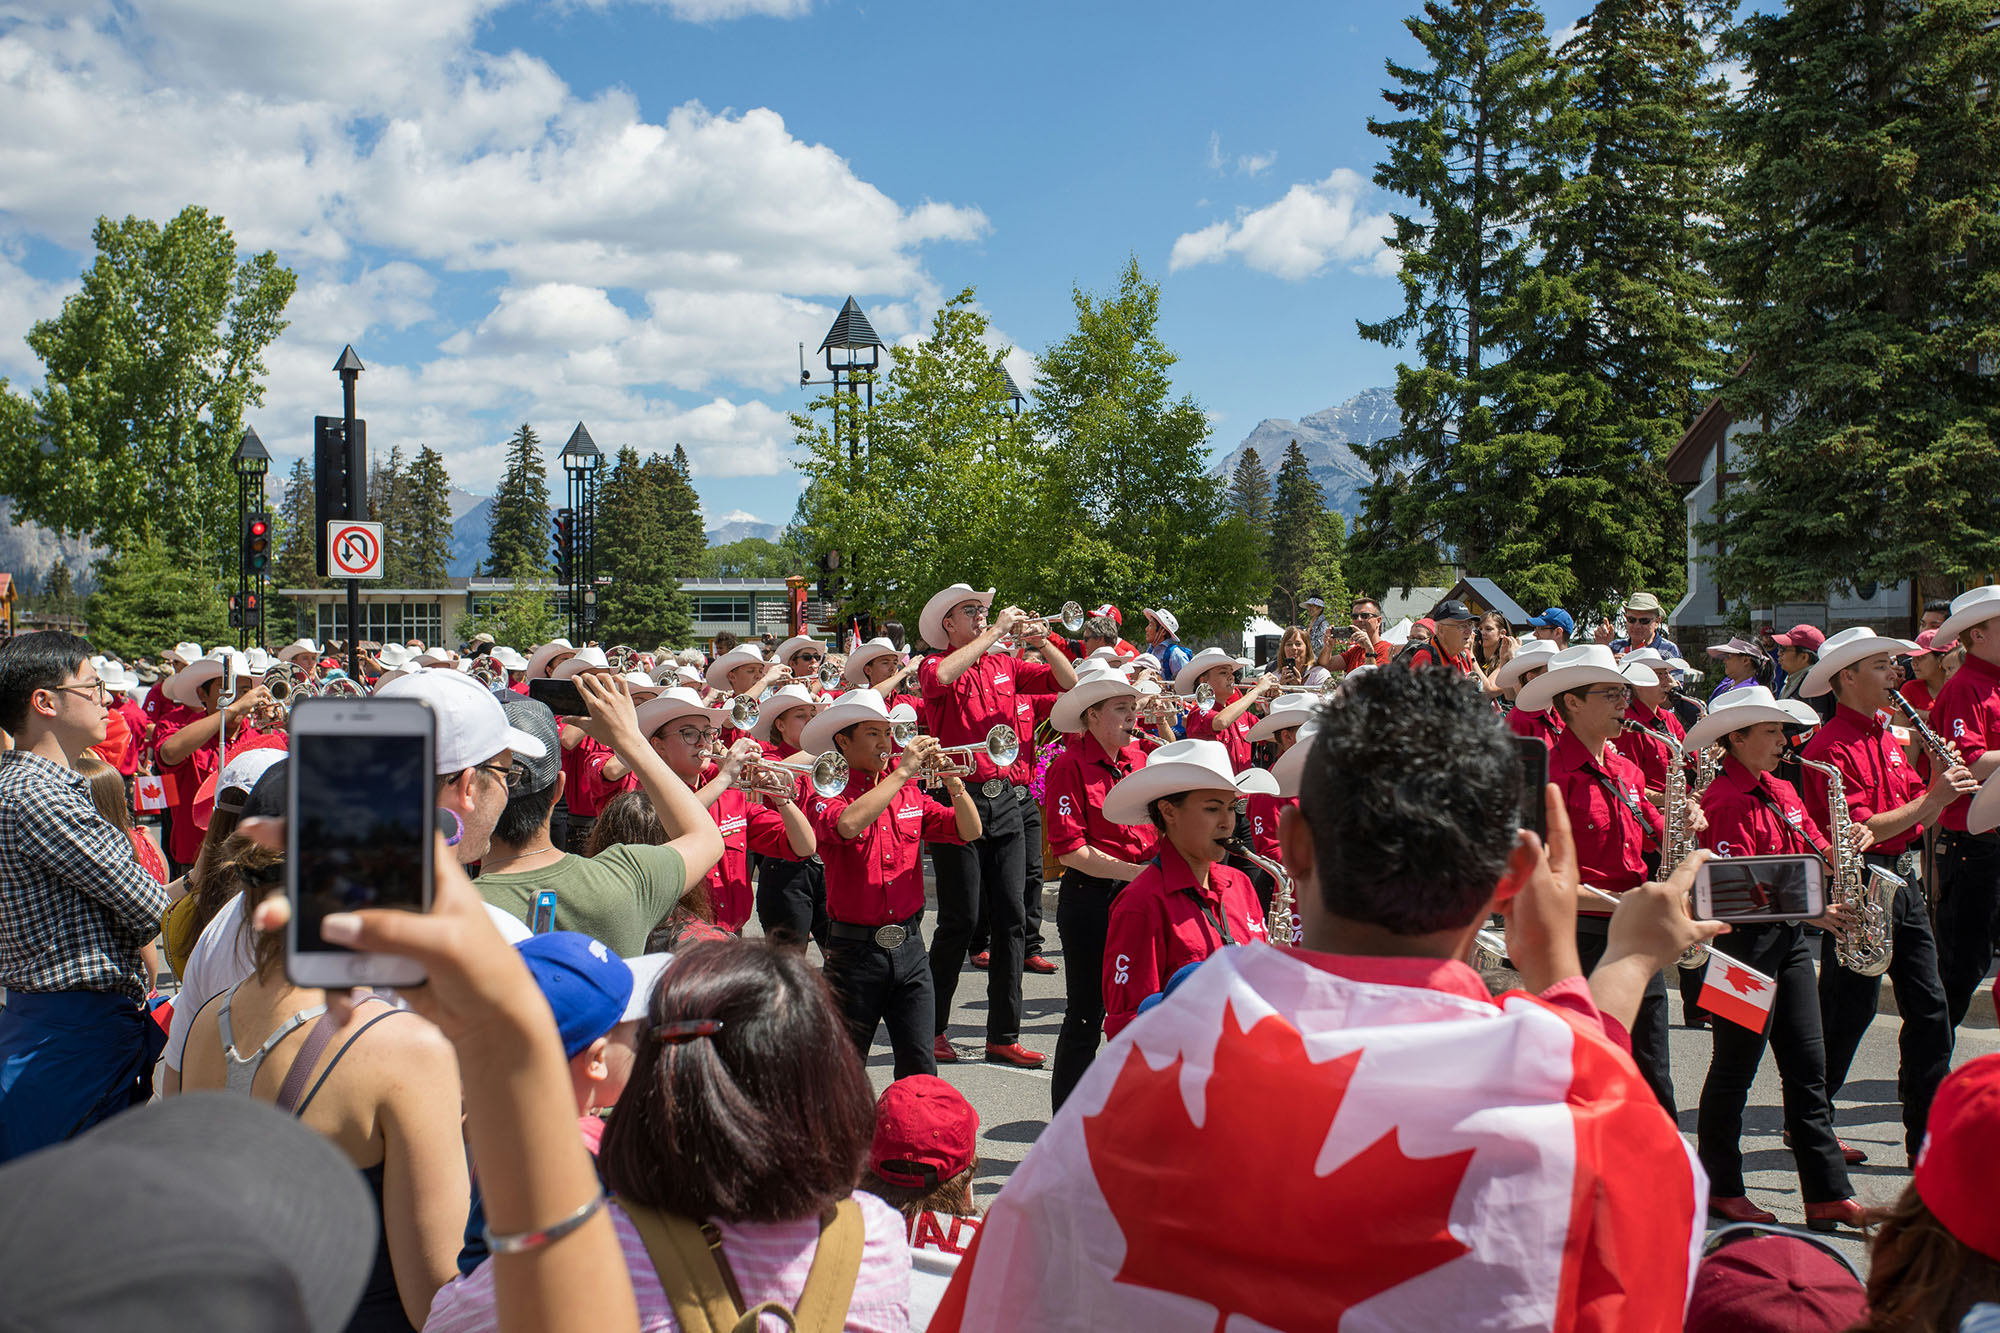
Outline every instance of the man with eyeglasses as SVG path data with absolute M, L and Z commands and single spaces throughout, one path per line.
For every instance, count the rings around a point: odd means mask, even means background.
M 819 679 L 819 672 L 826 659 L 828 645 L 807 635 L 798 635 L 788 639 L 779 645 L 774 656 L 775 662 L 790 672 L 793 681 L 804 686 L 817 698 L 823 693 Z
M 0 727 L 14 737 L 15 749 L 0 754 L 0 942 L 0 987 L 7 989 L 7 1005 L 0 1013 L 0 1162 L 67 1139 L 148 1095 L 145 1079 L 165 1040 L 143 1006 L 152 984 L 140 950 L 155 937 L 169 900 L 166 889 L 138 864 L 130 840 L 97 812 L 88 781 L 73 770 L 76 759 L 106 736 L 106 693 L 85 638 L 52 630 L 18 636 L 0 646 Z
M 1664 658 L 1682 657 L 1679 647 L 1664 635 L 1664 610 L 1657 596 L 1648 592 L 1635 592 L 1628 597 L 1623 611 L 1627 632 L 1624 636 L 1611 639 L 1609 646 L 1619 658 L 1636 649 L 1652 647 Z
M 1374 599 L 1364 596 L 1355 598 L 1351 605 L 1351 641 L 1343 653 L 1344 670 L 1351 672 L 1365 664 L 1386 665 L 1395 657 L 1396 645 L 1382 638 L 1383 616 L 1379 603 Z

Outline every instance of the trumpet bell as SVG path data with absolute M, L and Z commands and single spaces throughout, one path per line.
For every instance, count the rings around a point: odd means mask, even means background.
M 1072 600 L 1063 603 L 1058 621 L 1066 632 L 1074 634 L 1081 630 L 1086 620 L 1084 610 L 1078 602 Z
M 837 751 L 829 750 L 818 757 L 810 772 L 811 782 L 816 793 L 823 798 L 837 797 L 845 791 L 850 778 L 849 765 Z
M 890 723 L 890 733 L 892 741 L 897 747 L 906 747 L 920 732 L 920 724 L 913 720 L 895 720 Z
M 757 700 L 747 695 L 738 695 L 732 701 L 729 712 L 732 726 L 739 730 L 749 730 L 755 726 L 760 716 L 760 708 Z
M 821 666 L 818 675 L 818 679 L 822 689 L 829 689 L 840 683 L 843 673 L 843 667 L 828 663 Z
M 996 726 L 989 732 L 985 742 L 985 750 L 988 756 L 998 767 L 1005 768 L 1011 766 L 1018 757 L 1020 749 L 1018 737 L 1013 728 L 1003 724 Z

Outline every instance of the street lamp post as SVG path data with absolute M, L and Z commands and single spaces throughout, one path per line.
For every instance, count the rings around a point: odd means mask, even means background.
M 239 534 L 245 530 L 250 515 L 263 513 L 265 505 L 265 479 L 269 470 L 271 457 L 253 427 L 246 426 L 232 462 L 239 485 Z M 265 598 L 265 574 L 258 570 L 255 581 L 255 602 L 250 601 L 251 578 L 247 563 L 247 553 L 240 545 L 237 566 L 237 603 L 240 613 L 238 640 L 239 650 L 249 647 L 252 634 L 252 609 L 256 610 L 256 638 L 262 642 L 262 616 Z
M 579 421 L 561 452 L 561 459 L 568 483 L 568 503 L 572 514 L 573 548 L 569 597 L 569 624 L 572 641 L 582 645 L 595 627 L 596 595 L 594 543 L 598 473 L 604 462 L 603 452 L 595 444 L 584 424 Z
M 872 413 L 873 387 L 884 345 L 854 298 L 850 294 L 820 345 L 829 379 L 815 382 L 805 367 L 802 343 L 800 347 L 800 386 L 827 384 L 832 388 L 832 439 L 839 442 L 843 433 L 842 415 L 846 413 L 846 436 L 850 461 L 857 464 L 864 437 L 864 410 Z M 823 600 L 834 600 L 842 554 L 834 549 L 821 556 Z

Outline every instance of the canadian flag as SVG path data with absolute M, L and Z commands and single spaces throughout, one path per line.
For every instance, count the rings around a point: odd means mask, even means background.
M 134 803 L 136 811 L 145 812 L 164 810 L 168 804 L 163 779 L 156 775 L 142 775 L 137 778 L 134 787 Z
M 1776 986 L 1775 980 L 1737 959 L 1711 949 L 1698 1002 L 1701 1009 L 1760 1034 L 1768 1027 Z
M 1249 944 L 1221 950 L 1108 1045 L 997 1197 L 930 1326 L 934 1330 L 1146 1329 L 1148 1333 L 1244 1333 L 1258 1329 L 1679 1330 L 1698 1255 L 1708 1179 L 1624 1052 L 1583 1016 L 1516 991 L 1495 1002 L 1444 991 L 1350 980 L 1294 951 Z

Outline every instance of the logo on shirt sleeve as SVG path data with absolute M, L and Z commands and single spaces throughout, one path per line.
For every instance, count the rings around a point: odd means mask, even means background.
M 1068 818 L 1074 818 L 1075 814 L 1071 797 L 1067 794 L 1059 796 L 1058 812 L 1061 817 Z
M 1114 984 L 1127 984 L 1130 980 L 1129 955 L 1120 953 L 1114 961 L 1114 973 L 1113 978 Z

